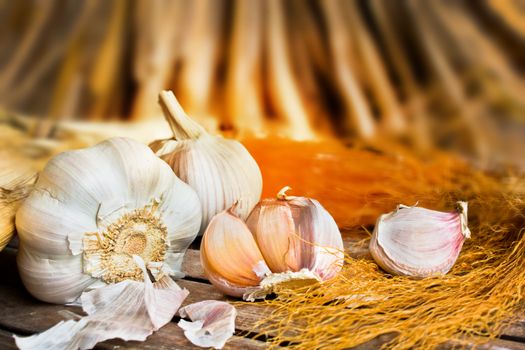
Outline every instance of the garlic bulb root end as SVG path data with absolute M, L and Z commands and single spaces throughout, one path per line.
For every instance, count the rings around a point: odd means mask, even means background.
M 167 248 L 167 229 L 160 219 L 153 214 L 150 208 L 146 207 L 123 215 L 120 219 L 111 224 L 102 232 L 89 232 L 84 235 L 83 241 L 84 249 L 83 256 L 85 273 L 89 274 L 95 277 L 99 277 L 107 283 L 114 283 L 129 279 L 140 281 L 144 278 L 142 271 L 133 260 L 134 255 L 140 256 L 146 263 L 163 261 Z
M 243 299 L 247 301 L 254 301 L 257 299 L 263 299 L 268 295 L 283 289 L 295 289 L 309 286 L 313 286 L 322 282 L 321 278 L 317 274 L 305 268 L 298 271 L 290 271 L 279 273 L 270 273 L 261 281 L 258 287 L 248 288 L 246 293 L 243 295 Z

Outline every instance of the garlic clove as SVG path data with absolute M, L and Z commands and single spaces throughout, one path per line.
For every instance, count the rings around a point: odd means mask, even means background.
M 292 216 L 290 206 L 271 199 L 264 199 L 256 206 L 248 218 L 246 223 L 248 227 L 253 234 L 268 266 L 272 272 L 298 271 L 302 268 L 301 253 L 301 243 L 300 238 L 295 231 L 295 224 Z M 272 217 L 268 220 L 260 220 L 261 217 Z
M 263 200 L 255 207 L 246 224 L 233 213 L 234 208 L 215 216 L 206 231 L 201 244 L 201 260 L 203 267 L 211 282 L 225 294 L 243 298 L 250 301 L 261 298 L 282 288 L 293 288 L 315 284 L 334 277 L 342 268 L 344 257 L 343 244 L 340 232 L 335 222 L 328 212 L 317 201 L 308 198 L 287 196 L 285 192 L 290 188 L 286 187 L 278 194 L 278 198 Z M 214 237 L 216 241 L 210 242 L 209 237 Z
M 453 266 L 460 252 L 465 239 L 470 237 L 470 232 L 467 225 L 467 202 L 458 202 L 456 212 L 441 212 L 418 207 L 411 207 L 400 205 L 395 211 L 381 216 L 378 220 L 370 242 L 370 251 L 375 261 L 386 271 L 392 274 L 419 277 L 425 277 L 446 274 Z
M 81 297 L 83 309 L 88 315 L 77 320 L 62 321 L 45 332 L 27 337 L 14 336 L 17 346 L 21 349 L 41 350 L 50 349 L 89 349 L 94 347 L 97 343 L 108 339 L 119 338 L 126 340 L 137 340 L 144 341 L 148 336 L 171 320 L 188 294 L 188 290 L 183 290 L 167 276 L 154 283 L 150 282 L 143 260 L 134 255 L 134 260 L 142 270 L 145 277 L 143 282 L 128 280 L 115 284 L 108 285 L 92 291 L 83 293 Z
M 263 276 L 270 272 L 252 235 L 243 221 L 233 212 L 235 206 L 228 210 L 218 214 L 212 219 L 202 238 L 201 247 L 201 261 L 210 280 L 217 288 L 230 295 L 241 296 L 244 292 L 244 288 L 258 285 Z
M 171 91 L 162 91 L 159 98 L 160 104 L 174 135 L 173 139 L 156 141 L 150 144 L 151 149 L 162 159 L 168 163 L 178 177 L 188 184 L 197 192 L 202 206 L 202 219 L 200 234 L 204 232 L 212 217 L 216 214 L 232 206 L 235 202 L 242 200 L 237 206 L 237 213 L 244 220 L 260 199 L 262 191 L 262 175 L 256 162 L 243 145 L 237 141 L 209 134 L 199 125 L 185 114 L 177 100 Z
M 263 255 L 273 273 L 279 273 L 307 269 L 316 273 L 323 280 L 331 278 L 340 271 L 343 259 L 343 245 L 340 232 L 335 222 L 329 213 L 315 200 L 303 197 L 287 196 L 286 192 L 291 188 L 285 187 L 278 194 L 276 199 L 265 199 L 258 204 L 247 220 L 247 225 L 255 237 Z
M 226 302 L 210 300 L 206 300 L 185 306 L 179 310 L 180 317 L 188 317 L 193 321 L 191 322 L 181 319 L 178 324 L 184 331 L 185 336 L 195 345 L 203 347 L 212 347 L 216 349 L 223 348 L 227 340 L 234 334 L 235 326 L 236 311 L 234 307 Z

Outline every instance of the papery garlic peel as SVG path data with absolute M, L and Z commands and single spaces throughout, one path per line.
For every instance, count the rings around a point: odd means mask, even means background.
M 236 309 L 230 304 L 226 302 L 213 300 L 205 300 L 184 307 L 179 310 L 180 317 L 188 317 L 192 322 L 181 319 L 177 325 L 183 329 L 186 337 L 194 344 L 201 347 L 212 347 L 216 349 L 222 349 L 228 339 L 232 337 L 235 331 L 235 327 Z
M 246 223 L 235 214 L 235 207 L 216 215 L 212 220 L 203 237 L 201 244 L 201 262 L 210 281 L 225 294 L 244 298 L 250 300 L 270 293 L 275 285 L 284 284 L 296 286 L 327 280 L 337 275 L 343 264 L 343 244 L 340 232 L 335 222 L 328 212 L 315 200 L 302 197 L 290 197 L 285 195 L 286 187 L 279 194 L 277 199 L 267 199 L 260 202 L 251 213 Z
M 143 280 L 143 272 L 132 259 L 133 255 L 140 256 L 155 278 L 180 274 L 180 265 L 185 251 L 198 232 L 201 220 L 200 204 L 195 191 L 177 177 L 166 163 L 156 157 L 148 147 L 130 139 L 114 138 L 87 149 L 65 152 L 50 160 L 40 175 L 34 189 L 18 210 L 16 217 L 16 225 L 20 240 L 20 247 L 17 259 L 19 271 L 24 285 L 36 297 L 47 302 L 62 303 L 74 302 L 84 290 L 128 279 Z
M 377 222 L 371 239 L 369 248 L 372 256 L 379 266 L 391 274 L 419 277 L 425 277 L 446 274 L 452 268 L 456 261 L 466 238 L 470 238 L 470 231 L 467 225 L 467 202 L 458 202 L 456 212 L 441 212 L 418 207 L 412 207 L 401 205 L 393 212 L 380 216 Z
M 262 191 L 262 175 L 256 162 L 243 145 L 237 141 L 209 134 L 198 124 L 186 115 L 171 91 L 162 91 L 159 100 L 173 133 L 173 139 L 155 141 L 150 146 L 156 154 L 168 163 L 176 174 L 196 191 L 201 201 L 203 217 L 200 232 L 202 234 L 213 216 L 218 213 L 232 206 L 236 201 L 240 201 L 237 211 L 241 218 L 245 219 L 260 199 Z
M 170 322 L 182 303 L 189 293 L 186 289 L 182 289 L 168 276 L 162 277 L 159 281 L 152 283 L 149 278 L 144 263 L 140 257 L 134 255 L 133 259 L 143 272 L 144 279 L 140 282 L 127 280 L 82 293 L 81 298 L 83 311 L 88 315 L 83 317 L 73 314 L 75 319 L 60 322 L 53 327 L 41 333 L 26 337 L 14 336 L 17 346 L 22 350 L 92 349 L 98 343 L 109 339 L 118 338 L 128 341 L 132 340 L 143 341 L 152 333 Z

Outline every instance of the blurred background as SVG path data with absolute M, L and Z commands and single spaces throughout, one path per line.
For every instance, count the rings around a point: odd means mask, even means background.
M 159 90 L 172 89 L 187 112 L 211 131 L 242 139 L 248 137 L 279 137 L 296 140 L 337 140 L 346 145 L 384 146 L 391 144 L 400 145 L 421 156 L 438 148 L 460 155 L 479 167 L 492 170 L 525 169 L 525 0 L 433 0 L 429 1 L 345 0 L 189 0 L 91 0 L 87 1 L 47 0 L 0 0 L 0 122 L 22 130 L 34 139 L 55 139 L 60 129 L 109 134 L 131 133 L 146 141 L 170 135 L 157 102 Z

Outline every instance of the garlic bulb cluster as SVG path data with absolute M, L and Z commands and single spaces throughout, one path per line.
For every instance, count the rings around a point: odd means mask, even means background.
M 163 91 L 160 95 L 160 104 L 173 133 L 173 139 L 155 141 L 150 146 L 155 153 L 169 164 L 178 177 L 191 186 L 198 194 L 202 207 L 202 222 L 200 234 L 204 232 L 211 218 L 216 214 L 232 206 L 235 202 L 240 200 L 237 210 L 241 218 L 245 219 L 260 199 L 262 188 L 262 176 L 258 165 L 242 144 L 236 141 L 208 134 L 202 127 L 186 115 L 171 91 Z
M 166 163 L 156 157 L 148 147 L 130 139 L 114 138 L 90 148 L 62 153 L 52 159 L 41 173 L 33 191 L 21 206 L 16 215 L 16 225 L 20 238 L 20 247 L 17 259 L 19 271 L 24 284 L 31 294 L 44 301 L 56 303 L 74 302 L 85 289 L 98 287 L 128 279 L 143 280 L 143 272 L 133 259 L 134 255 L 140 257 L 156 279 L 179 273 L 184 252 L 197 235 L 201 220 L 201 212 L 199 200 L 195 191 L 177 177 Z
M 343 244 L 340 232 L 335 222 L 328 212 L 315 200 L 309 198 L 288 196 L 284 193 L 290 188 L 286 187 L 279 192 L 276 199 L 265 199 L 256 206 L 245 223 L 236 213 L 236 206 L 216 215 L 211 221 L 203 237 L 201 244 L 201 262 L 210 281 L 225 294 L 238 297 L 242 296 L 247 300 L 263 297 L 272 291 L 276 285 L 285 284 L 290 286 L 307 284 L 327 280 L 335 276 L 341 269 L 343 262 Z
M 8 244 L 15 232 L 15 214 L 23 199 L 27 196 L 35 181 L 37 176 L 36 170 L 26 163 L 28 162 L 15 158 L 8 154 L 4 153 L 0 155 L 0 252 Z
M 458 202 L 456 212 L 441 212 L 418 207 L 412 207 L 401 205 L 393 212 L 382 215 L 378 220 L 371 239 L 369 248 L 372 256 L 379 266 L 391 274 L 419 277 L 425 277 L 446 274 L 453 266 L 458 257 L 465 239 L 470 237 L 470 231 L 467 225 L 467 202 Z

